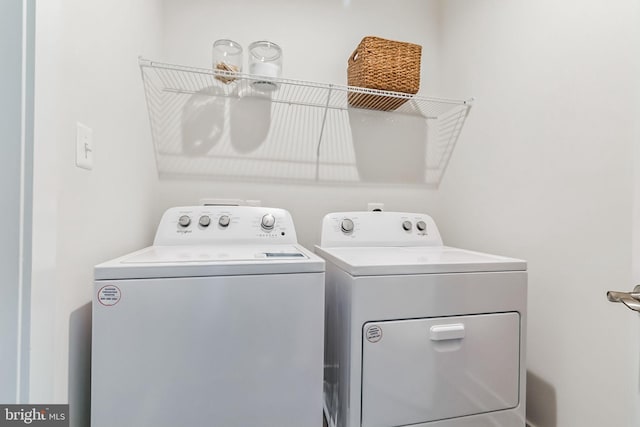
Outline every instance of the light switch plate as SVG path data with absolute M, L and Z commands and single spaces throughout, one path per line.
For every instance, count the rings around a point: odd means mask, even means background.
M 91 128 L 81 123 L 77 122 L 76 147 L 76 166 L 83 169 L 92 170 L 93 166 L 93 132 Z

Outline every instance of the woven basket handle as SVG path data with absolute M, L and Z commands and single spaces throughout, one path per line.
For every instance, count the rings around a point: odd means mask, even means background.
M 358 54 L 358 48 L 356 48 L 353 52 L 349 59 L 349 61 L 354 62 L 357 60 Z

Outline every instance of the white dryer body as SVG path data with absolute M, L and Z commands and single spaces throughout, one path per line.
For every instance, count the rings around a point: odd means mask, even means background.
M 527 275 L 524 261 L 443 246 L 435 224 L 428 215 L 390 212 L 347 212 L 326 215 L 323 226 L 322 243 L 315 251 L 327 261 L 326 279 L 325 412 L 331 425 L 341 427 L 390 427 L 401 426 L 426 427 L 525 427 L 526 368 L 525 363 Z M 347 225 L 345 233 L 342 222 L 347 219 Z

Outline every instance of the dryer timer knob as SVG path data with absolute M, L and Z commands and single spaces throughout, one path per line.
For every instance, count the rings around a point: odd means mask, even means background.
M 354 228 L 354 224 L 352 220 L 347 218 L 342 220 L 341 224 L 341 228 L 342 232 L 347 234 L 353 232 Z
M 417 229 L 420 231 L 425 231 L 426 229 L 426 223 L 423 221 L 418 221 L 416 224 Z

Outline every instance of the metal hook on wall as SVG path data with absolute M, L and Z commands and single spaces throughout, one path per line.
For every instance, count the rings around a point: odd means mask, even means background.
M 630 309 L 637 312 L 640 312 L 640 285 L 636 285 L 632 292 L 608 291 L 607 294 L 607 299 L 611 302 L 615 302 L 622 303 Z

